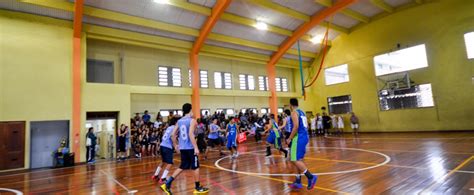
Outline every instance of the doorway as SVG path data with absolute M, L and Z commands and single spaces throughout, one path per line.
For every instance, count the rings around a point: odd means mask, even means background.
M 0 122 L 0 152 L 3 156 L 0 159 L 0 170 L 12 169 L 19 168 L 24 168 L 24 157 L 25 153 L 24 149 L 25 143 L 25 121 L 20 121 L 18 122 Z
M 58 149 L 62 140 L 66 140 L 66 147 L 68 147 L 69 141 L 69 120 L 59 120 L 57 121 L 35 121 L 30 123 L 31 140 L 30 157 L 30 168 L 34 169 L 37 168 L 44 168 L 53 166 L 53 158 L 52 153 Z
M 98 147 L 96 147 L 96 159 L 114 159 L 116 152 L 116 134 L 118 123 L 117 125 L 118 117 L 118 112 L 87 112 L 87 119 L 85 124 L 85 128 L 88 129 L 92 126 L 97 137 L 97 141 Z

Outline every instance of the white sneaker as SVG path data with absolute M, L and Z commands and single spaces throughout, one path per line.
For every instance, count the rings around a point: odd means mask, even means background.
M 235 158 L 236 158 L 240 155 L 239 154 L 237 151 L 235 154 Z

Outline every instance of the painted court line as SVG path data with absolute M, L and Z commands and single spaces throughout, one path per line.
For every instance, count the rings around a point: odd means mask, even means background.
M 116 180 L 114 177 L 102 170 L 99 171 L 108 177 L 108 178 L 112 180 L 128 192 L 128 194 L 134 194 L 139 191 L 135 190 L 130 190 L 125 186 Z
M 460 164 L 455 168 L 446 174 L 439 178 L 435 181 L 432 182 L 431 185 L 427 186 L 429 187 L 427 188 L 420 193 L 422 194 L 427 194 L 425 193 L 431 194 L 433 189 L 436 185 L 437 184 L 441 184 L 444 180 L 450 176 L 458 170 L 464 166 L 474 158 L 474 156 L 471 156 L 471 157 L 467 159 Z
M 380 155 L 385 158 L 385 161 L 381 163 L 371 166 L 363 168 L 349 170 L 343 171 L 329 172 L 315 173 L 313 174 L 322 175 L 343 174 L 347 173 L 358 172 L 376 168 L 387 164 L 391 159 L 390 157 L 382 153 L 373 151 L 355 148 L 347 148 L 327 147 L 307 147 L 310 148 L 319 148 L 334 149 L 347 150 L 360 151 L 367 152 Z M 260 173 L 250 172 L 238 171 L 225 168 L 219 165 L 220 162 L 224 159 L 230 158 L 230 156 L 227 156 L 217 160 L 214 165 L 218 168 L 222 170 L 234 173 L 246 174 L 250 175 L 269 176 L 295 176 L 298 174 L 288 174 L 280 173 L 282 174 L 274 173 Z M 248 154 L 249 152 L 245 153 L 241 153 L 244 154 Z
M 4 188 L 0 188 L 0 193 L 1 195 L 2 193 L 1 192 L 4 191 L 11 192 L 15 194 L 16 195 L 22 195 L 24 194 L 20 191 L 14 189 Z

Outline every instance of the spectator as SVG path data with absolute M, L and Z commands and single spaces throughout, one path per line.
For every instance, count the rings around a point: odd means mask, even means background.
M 86 149 L 87 149 L 86 153 L 86 157 L 87 163 L 93 164 L 94 162 L 95 164 L 95 150 L 97 142 L 97 138 L 94 132 L 94 128 L 92 127 L 91 126 L 88 130 L 88 132 L 86 135 Z
M 327 136 L 329 132 L 329 130 L 331 127 L 331 117 L 329 117 L 324 111 L 323 114 L 323 118 L 322 116 L 323 123 L 323 127 L 324 135 Z
M 324 134 L 323 119 L 321 115 L 319 114 L 321 113 L 317 113 L 316 117 L 316 121 L 317 125 L 316 123 L 317 127 L 316 125 L 317 130 L 317 134 L 322 135 Z
M 150 122 L 151 117 L 148 113 L 148 110 L 145 110 L 143 117 L 142 115 L 142 119 L 146 125 L 147 124 Z
M 118 132 L 118 142 L 117 159 L 118 161 L 125 160 L 126 150 L 126 139 L 128 132 L 128 131 L 127 127 L 123 124 L 122 123 Z
M 350 120 L 351 124 L 351 128 L 353 129 L 353 133 L 356 135 L 358 135 L 359 125 L 359 120 L 357 116 L 356 116 L 354 112 L 351 112 L 351 116 Z
M 311 136 L 314 134 L 318 135 L 317 134 L 316 130 L 317 124 L 316 126 L 317 122 L 317 118 L 313 115 L 312 114 L 310 121 L 311 125 L 309 126 L 311 126 L 310 135 Z
M 339 131 L 337 129 L 337 116 L 333 113 L 332 112 L 330 116 L 331 120 L 331 126 L 334 132 L 335 132 Z
M 336 132 L 340 135 L 343 134 L 344 125 L 344 121 L 342 116 L 340 115 L 338 116 L 337 117 L 337 128 L 338 132 Z

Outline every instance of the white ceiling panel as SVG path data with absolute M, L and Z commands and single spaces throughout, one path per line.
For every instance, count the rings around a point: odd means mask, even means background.
M 314 0 L 272 0 L 273 2 L 283 6 L 297 11 L 303 13 L 307 15 L 312 15 L 319 11 L 320 11 L 325 8 L 324 7 L 318 4 L 316 4 Z
M 208 7 L 213 7 L 215 5 L 216 1 L 217 0 L 188 0 L 189 3 L 192 3 Z
M 284 58 L 296 60 L 299 60 L 299 57 L 297 55 L 285 54 L 284 53 L 283 58 Z M 312 58 L 302 57 L 302 61 L 307 62 L 311 61 Z
M 384 11 L 370 2 L 370 0 L 359 0 L 358 2 L 349 6 L 349 10 L 350 9 L 369 17 L 372 17 Z
M 411 3 L 414 1 L 412 0 L 385 0 L 386 3 L 394 7 L 398 7 L 402 5 L 409 4 L 407 3 Z
M 315 36 L 317 36 L 323 38 L 326 32 L 327 28 L 325 27 L 319 26 L 317 26 L 306 33 L 314 37 Z M 332 40 L 336 38 L 340 33 L 337 31 L 330 29 L 329 30 L 329 40 Z
M 83 20 L 84 22 L 85 23 L 97 25 L 107 27 L 124 30 L 141 33 L 171 38 L 188 41 L 194 41 L 195 37 L 184 35 L 168 32 L 146 27 L 129 24 L 112 21 L 94 17 L 84 16 Z
M 314 44 L 311 42 L 305 41 L 301 41 L 300 39 L 300 47 L 301 51 L 316 53 L 318 49 L 320 44 L 318 43 L 319 44 Z M 296 43 L 292 46 L 292 50 L 293 49 L 297 50 L 297 43 Z
M 91 6 L 98 8 L 105 9 L 131 15 L 145 18 L 164 22 L 198 29 L 200 29 L 207 17 L 199 14 L 181 9 L 174 6 L 163 4 L 156 3 L 151 0 L 89 0 L 85 0 L 85 4 Z
M 1 0 L 0 3 L 0 9 L 4 9 L 8 10 L 21 12 L 34 14 L 39 15 L 46 16 L 59 19 L 71 20 L 72 22 L 73 14 L 72 12 L 71 12 L 60 10 L 49 8 L 34 5 L 26 3 L 22 3 L 16 0 Z
M 217 22 L 213 29 L 213 32 L 234 37 L 240 38 L 253 41 L 260 42 L 273 45 L 279 45 L 286 37 L 281 35 L 275 34 L 268 31 L 262 31 L 252 27 L 235 24 L 234 23 L 226 22 L 221 20 Z
M 339 14 L 334 15 L 332 18 L 332 23 L 346 28 L 350 28 L 358 24 L 360 22 L 354 19 L 339 13 Z M 327 18 L 326 21 L 331 22 L 331 18 Z
M 244 17 L 254 19 L 260 18 L 264 22 L 290 30 L 294 30 L 303 23 L 303 21 L 289 17 L 283 14 L 267 9 L 261 7 L 245 1 L 246 0 L 233 0 L 230 6 L 225 11 L 231 13 Z

